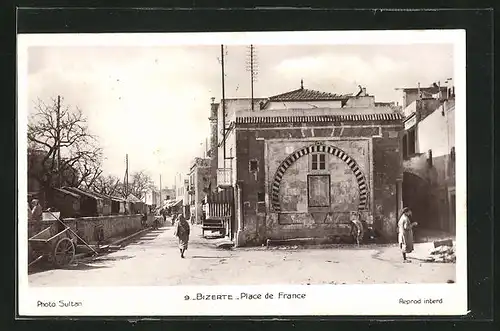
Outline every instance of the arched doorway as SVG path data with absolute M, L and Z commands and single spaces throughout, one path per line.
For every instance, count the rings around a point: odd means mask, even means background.
M 418 228 L 427 229 L 436 229 L 438 225 L 434 224 L 432 216 L 430 212 L 431 206 L 430 200 L 431 194 L 429 184 L 427 181 L 415 174 L 408 172 L 404 172 L 403 174 L 402 193 L 403 205 L 410 208 L 413 214 L 412 221 L 417 222 L 419 224 Z
M 365 176 L 358 165 L 355 160 L 342 150 L 334 146 L 330 146 L 320 142 L 314 144 L 302 147 L 291 154 L 283 161 L 281 163 L 274 176 L 272 184 L 272 196 L 271 203 L 274 211 L 279 212 L 281 211 L 280 200 L 280 194 L 279 196 L 281 182 L 285 173 L 289 167 L 302 157 L 312 153 L 318 152 L 327 153 L 337 157 L 347 164 L 355 176 L 358 185 L 359 193 L 359 203 L 358 210 L 362 211 L 367 209 L 368 199 L 368 184 Z

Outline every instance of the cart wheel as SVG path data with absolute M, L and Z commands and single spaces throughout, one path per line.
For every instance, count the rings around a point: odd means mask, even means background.
M 75 254 L 75 247 L 72 241 L 68 238 L 63 238 L 58 241 L 54 249 L 53 256 L 53 262 L 56 267 L 60 268 L 64 267 L 68 265 L 73 261 Z

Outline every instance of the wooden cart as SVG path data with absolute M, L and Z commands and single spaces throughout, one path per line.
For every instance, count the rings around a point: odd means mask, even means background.
M 28 239 L 29 244 L 33 253 L 29 262 L 29 266 L 45 258 L 57 268 L 63 268 L 71 264 L 75 256 L 76 248 L 76 239 L 72 236 L 69 228 L 66 225 L 63 230 L 59 231 L 60 228 L 57 221 L 55 223 Z
M 50 226 L 28 239 L 28 243 L 32 254 L 29 258 L 28 263 L 28 267 L 45 258 L 57 268 L 62 268 L 66 267 L 72 263 L 75 257 L 77 240 L 83 242 L 95 255 L 99 254 L 79 236 L 57 216 L 50 212 L 49 213 L 54 221 Z

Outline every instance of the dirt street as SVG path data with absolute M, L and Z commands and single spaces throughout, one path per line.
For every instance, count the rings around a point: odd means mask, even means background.
M 424 283 L 444 283 L 448 281 L 455 281 L 455 264 L 441 263 L 429 263 L 413 258 L 411 263 L 402 263 L 400 253 L 396 245 L 324 248 L 272 248 L 248 248 L 225 250 L 215 248 L 216 240 L 201 238 L 201 229 L 197 226 L 193 226 L 190 244 L 185 260 L 180 258 L 176 240 L 171 227 L 166 227 L 147 233 L 119 251 L 98 258 L 92 261 L 81 261 L 67 270 L 48 270 L 29 275 L 29 286 L 158 286 L 181 285 L 253 285 L 276 284 L 339 284 Z M 416 244 L 417 253 L 420 246 L 424 244 Z

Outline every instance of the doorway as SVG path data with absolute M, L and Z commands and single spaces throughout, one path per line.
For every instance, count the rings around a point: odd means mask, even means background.
M 432 216 L 430 210 L 431 205 L 430 200 L 431 194 L 429 185 L 426 180 L 412 173 L 404 172 L 403 176 L 402 191 L 402 195 L 403 205 L 411 209 L 412 211 L 412 222 L 418 222 L 418 229 L 439 229 L 439 225 Z

